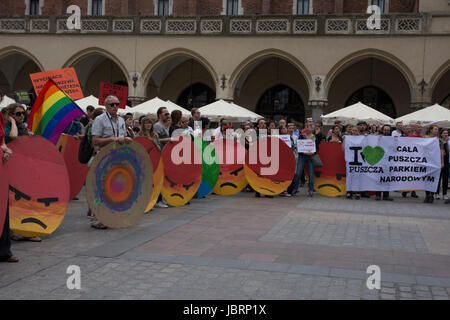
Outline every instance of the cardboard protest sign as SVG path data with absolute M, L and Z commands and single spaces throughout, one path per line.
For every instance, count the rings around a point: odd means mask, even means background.
M 72 199 L 78 195 L 82 188 L 85 182 L 87 174 L 89 170 L 87 164 L 80 163 L 78 159 L 78 155 L 80 140 L 72 136 L 63 133 L 60 137 L 56 146 L 58 151 L 62 154 L 68 171 L 69 176 L 70 190 L 70 199 Z
M 316 152 L 316 146 L 315 141 L 311 140 L 312 139 L 298 139 L 297 142 L 297 149 L 299 153 L 314 152 Z
M 248 185 L 244 170 L 245 157 L 247 152 L 244 146 L 235 140 L 227 139 L 219 139 L 212 142 L 217 155 L 219 163 L 219 177 L 212 191 L 213 193 L 226 196 L 238 193 Z
M 380 191 L 390 191 L 420 189 L 435 192 L 437 187 L 441 168 L 441 160 L 438 138 L 424 138 L 376 136 L 347 136 L 345 143 L 346 177 L 346 190 L 351 191 L 363 191 L 367 190 Z
M 244 166 L 245 175 L 248 182 L 254 190 L 262 194 L 269 195 L 275 195 L 279 194 L 287 189 L 291 183 L 296 170 L 296 161 L 293 151 L 281 140 L 275 137 L 264 137 L 251 145 L 246 156 L 246 162 Z
M 25 237 L 49 235 L 57 229 L 63 220 L 67 209 L 70 198 L 69 178 L 66 166 L 62 156 L 51 142 L 41 136 L 21 136 L 7 145 L 14 152 L 11 158 L 7 163 L 7 170 L 15 174 L 9 176 L 9 198 L 10 226 L 13 231 Z
M 314 190 L 322 195 L 334 197 L 346 194 L 346 166 L 344 152 L 342 148 L 342 144 L 335 142 L 328 142 L 320 144 L 318 153 L 323 165 L 322 167 L 314 168 Z
M 96 218 L 103 224 L 111 228 L 123 228 L 131 226 L 137 222 L 142 216 L 150 200 L 153 187 L 153 172 L 152 165 L 147 150 L 137 142 L 133 141 L 131 143 L 121 145 L 114 142 L 109 144 L 101 149 L 92 162 L 86 181 L 86 193 L 89 206 Z
M 31 80 L 37 96 L 38 95 L 47 82 L 48 79 L 52 79 L 56 83 L 60 89 L 66 93 L 72 100 L 76 100 L 80 99 L 84 97 L 82 92 L 76 72 L 73 67 L 69 68 L 47 71 L 31 74 L 30 75 Z
M 125 109 L 128 96 L 128 87 L 109 83 L 101 82 L 100 87 L 99 101 L 99 105 L 104 105 L 105 98 L 111 95 L 115 96 L 119 99 L 120 103 L 119 108 Z
M 164 166 L 164 178 L 163 187 L 161 193 L 164 197 L 169 205 L 174 206 L 183 206 L 192 199 L 200 186 L 202 174 L 202 164 L 199 151 L 190 138 L 180 136 L 178 141 L 172 141 L 167 144 L 162 151 L 162 155 Z
M 197 191 L 197 195 L 199 198 L 203 198 L 212 191 L 217 182 L 219 177 L 220 169 L 219 162 L 214 147 L 215 146 L 208 141 L 205 141 L 200 139 L 196 139 L 195 142 L 196 145 L 202 153 L 202 180 L 198 190 Z
M 14 92 L 16 102 L 21 104 L 25 104 L 27 105 L 31 103 L 30 97 L 28 92 L 25 90 L 18 90 Z
M 164 167 L 162 158 L 161 153 L 158 146 L 150 138 L 144 137 L 138 137 L 133 140 L 141 144 L 145 148 L 149 155 L 150 159 L 152 163 L 153 173 L 153 188 L 150 200 L 145 210 L 145 213 L 149 211 L 153 208 L 156 203 L 161 191 L 163 183 L 164 171 Z

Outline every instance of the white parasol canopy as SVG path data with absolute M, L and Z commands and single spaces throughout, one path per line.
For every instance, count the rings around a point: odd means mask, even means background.
M 75 101 L 75 102 L 84 112 L 88 112 L 86 110 L 89 105 L 93 106 L 95 108 L 101 108 L 105 109 L 105 106 L 101 105 L 99 105 L 99 99 L 92 95 L 89 96 Z M 120 109 L 118 110 L 119 114 L 123 114 L 130 111 L 132 109 L 128 106 L 127 105 L 125 109 Z
M 450 110 L 437 104 L 433 105 L 428 107 L 411 113 L 398 118 L 394 121 L 399 122 L 403 122 L 403 124 L 408 124 L 412 122 L 418 122 L 420 121 L 423 126 L 427 126 L 432 124 L 436 124 L 441 127 L 450 127 Z
M 4 108 L 5 108 L 11 104 L 16 103 L 16 101 L 15 100 L 11 98 L 6 95 L 5 95 L 0 103 L 0 110 Z M 26 109 L 26 106 L 22 104 L 22 107 L 23 105 Z
M 321 116 L 324 125 L 333 125 L 336 120 L 342 121 L 345 125 L 350 124 L 356 125 L 358 121 L 363 121 L 371 123 L 386 124 L 393 125 L 395 120 L 382 113 L 360 102 L 357 103 L 352 105 L 325 115 Z
M 134 107 L 129 110 L 135 117 L 139 117 L 143 115 L 149 115 L 153 118 L 156 118 L 157 110 L 161 107 L 166 107 L 170 114 L 173 110 L 181 110 L 182 114 L 189 115 L 190 113 L 189 111 L 169 101 L 164 101 L 157 97 L 152 99 L 138 105 Z
M 241 122 L 249 120 L 254 122 L 263 117 L 245 108 L 240 106 L 233 103 L 229 103 L 221 99 L 203 107 L 199 108 L 201 115 L 209 118 L 213 121 L 218 121 L 222 118 L 232 121 L 241 121 Z
M 91 95 L 75 101 L 76 104 L 85 112 L 86 112 L 87 107 L 90 105 L 94 107 L 95 108 L 101 108 L 105 109 L 105 106 L 102 106 L 98 104 L 99 100 L 95 96 Z

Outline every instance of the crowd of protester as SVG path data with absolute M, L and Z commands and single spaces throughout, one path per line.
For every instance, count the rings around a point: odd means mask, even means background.
M 88 106 L 86 110 L 87 115 L 75 119 L 63 132 L 78 139 L 86 138 L 94 150 L 94 155 L 103 147 L 111 142 L 126 143 L 137 137 L 146 137 L 150 139 L 162 150 L 169 141 L 174 141 L 179 134 L 194 139 L 195 121 L 201 121 L 202 136 L 207 140 L 213 141 L 219 138 L 238 139 L 239 135 L 234 132 L 230 133 L 226 130 L 233 128 L 227 119 L 221 119 L 215 130 L 209 130 L 212 123 L 208 118 L 202 117 L 197 107 L 192 109 L 190 118 L 183 116 L 181 112 L 176 110 L 169 113 L 166 107 L 159 108 L 156 115 L 157 119 L 153 121 L 151 115 L 145 115 L 135 118 L 131 112 L 122 116 L 118 115 L 119 100 L 113 96 L 108 96 L 105 101 L 105 109 Z M 289 197 L 297 194 L 300 187 L 307 184 L 309 197 L 313 197 L 314 191 L 313 157 L 317 154 L 321 143 L 331 142 L 344 144 L 346 135 L 377 135 L 399 137 L 413 137 L 420 138 L 424 137 L 421 123 L 411 123 L 404 125 L 399 122 L 393 129 L 388 125 L 368 124 L 362 121 L 354 125 L 344 125 L 341 121 L 337 121 L 326 133 L 321 122 L 315 122 L 309 117 L 303 127 L 294 123 L 288 123 L 284 118 L 278 121 L 261 119 L 254 123 L 248 121 L 240 128 L 245 131 L 249 129 L 255 129 L 257 139 L 270 134 L 272 130 L 277 129 L 277 134 L 289 135 L 291 140 L 291 147 L 296 160 L 296 171 L 291 184 L 287 190 L 280 195 Z M 0 121 L 0 141 L 3 152 L 3 161 L 7 161 L 11 155 L 11 150 L 7 147 L 8 143 L 20 136 L 33 134 L 27 127 L 27 121 L 32 107 L 26 108 L 20 104 L 12 104 L 1 110 L 2 114 Z M 431 203 L 436 199 L 442 198 L 448 205 L 450 201 L 447 195 L 448 187 L 449 163 L 449 129 L 440 129 L 435 124 L 426 128 L 425 137 L 435 137 L 439 139 L 442 167 L 440 178 L 436 192 L 427 192 L 424 202 Z M 41 241 L 40 237 L 26 238 L 15 235 L 8 227 L 4 228 L 1 241 L 0 261 L 17 262 L 18 258 L 12 256 L 8 248 L 10 239 L 19 240 Z M 296 142 L 300 139 L 309 139 L 314 141 L 316 145 L 316 152 L 298 152 Z M 370 197 L 370 190 L 366 192 L 357 192 L 347 191 L 346 199 L 359 199 L 363 197 Z M 382 200 L 393 201 L 388 192 L 375 192 L 375 200 Z M 87 216 L 92 218 L 92 227 L 100 229 L 107 228 L 92 216 L 90 209 Z M 160 194 L 156 207 L 163 208 L 169 207 L 167 203 Z M 409 193 L 412 198 L 418 198 L 415 190 L 406 190 L 401 193 L 405 199 Z M 247 150 L 253 142 L 249 136 L 245 136 L 245 146 Z M 255 191 L 255 197 L 262 197 L 259 193 Z M 249 185 L 246 191 L 253 191 Z M 7 216 L 5 226 L 9 225 Z M 307 175 L 303 174 L 306 167 Z

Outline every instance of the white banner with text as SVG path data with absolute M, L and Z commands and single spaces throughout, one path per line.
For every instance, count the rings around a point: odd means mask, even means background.
M 418 189 L 434 192 L 436 191 L 441 169 L 441 158 L 438 138 L 419 138 L 380 136 L 345 136 L 346 186 L 346 191 L 389 191 Z

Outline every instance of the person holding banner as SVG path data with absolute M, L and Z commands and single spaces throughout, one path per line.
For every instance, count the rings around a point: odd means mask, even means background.
M 295 195 L 297 192 L 301 175 L 306 165 L 308 168 L 308 174 L 309 178 L 308 189 L 309 189 L 308 193 L 310 197 L 313 197 L 314 189 L 314 176 L 312 160 L 312 156 L 318 152 L 319 145 L 317 140 L 313 132 L 313 126 L 310 122 L 305 125 L 305 134 L 301 134 L 298 139 L 297 143 L 298 157 L 297 169 L 295 178 L 294 178 L 292 195 Z
M 0 237 L 0 262 L 18 262 L 19 258 L 13 256 L 11 252 L 10 230 L 9 221 L 9 203 L 6 206 L 6 216 L 4 222 L 2 233 Z M 3 116 L 0 112 L 0 147 L 2 151 L 3 156 L 1 160 L 3 163 L 2 165 L 10 159 L 12 154 L 12 150 L 7 147 L 5 143 L 5 139 L 4 121 Z M 4 177 L 1 178 L 4 179 Z
M 403 136 L 402 126 L 403 128 L 402 122 L 397 122 L 396 125 L 396 130 L 393 130 L 391 135 L 394 137 L 399 137 Z
M 4 127 L 5 141 L 7 144 L 14 140 L 20 136 L 32 135 L 24 123 L 26 112 L 24 108 L 21 104 L 14 103 L 9 105 L 6 109 L 7 122 Z M 41 242 L 41 237 L 23 237 L 18 235 L 11 231 L 10 236 L 11 240 L 18 241 L 26 240 L 34 242 Z
M 431 125 L 428 129 L 427 131 L 426 138 L 439 138 L 439 129 L 437 125 Z M 426 196 L 424 202 L 425 203 L 433 203 L 434 199 L 434 192 L 426 191 Z M 443 144 L 439 143 L 440 148 L 441 164 L 441 171 L 443 167 L 444 169 L 444 153 Z
M 448 134 L 449 130 L 447 129 L 441 129 L 440 136 L 441 137 L 440 142 L 442 146 L 442 148 L 444 152 L 444 159 L 443 157 L 444 166 L 441 172 L 440 178 L 438 184 L 437 192 L 435 193 L 439 194 L 441 182 L 442 180 L 442 190 L 443 200 L 448 200 L 447 194 L 448 188 L 449 166 L 449 136 Z
M 415 122 L 410 122 L 410 124 L 409 125 L 405 127 L 404 134 L 403 136 L 408 137 L 412 137 L 421 138 L 423 137 L 421 133 L 422 129 L 420 122 L 416 124 Z M 418 196 L 414 190 L 412 191 L 411 192 L 411 197 L 416 198 L 418 198 Z M 406 198 L 408 191 L 404 191 L 403 193 L 402 191 L 402 197 Z
M 380 199 L 381 201 L 381 195 L 383 196 L 383 200 L 388 201 L 393 201 L 394 199 L 389 196 L 389 191 L 384 191 L 382 192 L 377 190 L 375 200 L 379 201 Z M 391 127 L 388 125 L 383 125 L 382 130 L 383 137 L 384 136 L 391 136 Z
M 357 200 L 359 200 L 361 197 L 361 192 L 349 191 L 347 191 L 346 196 L 347 199 L 353 199 L 353 197 Z M 356 136 L 360 135 L 358 126 L 354 125 L 356 126 L 353 126 L 349 127 L 347 132 L 349 136 L 350 135 Z M 342 145 L 344 151 L 345 149 L 345 137 L 347 136 L 344 136 L 343 139 L 343 143 Z
M 415 123 L 413 122 L 411 123 L 410 124 L 411 128 L 411 132 L 409 136 L 407 137 L 410 137 L 423 138 L 422 131 L 422 126 L 420 122 Z
M 127 135 L 124 119 L 118 115 L 118 108 L 120 104 L 119 99 L 115 96 L 109 95 L 105 100 L 106 112 L 96 117 L 92 125 L 92 144 L 100 149 L 112 142 L 116 142 L 120 144 L 127 143 L 133 141 Z M 107 227 L 100 222 L 94 217 L 91 227 L 98 229 L 107 229 Z
M 278 128 L 279 130 L 279 134 L 284 136 L 288 136 L 290 140 L 290 144 L 289 145 L 287 141 L 285 141 L 292 150 L 294 154 L 294 158 L 296 155 L 296 148 L 293 137 L 291 135 L 286 127 L 282 125 L 281 124 Z M 289 191 L 289 187 L 288 190 L 282 192 L 279 196 L 290 197 L 292 196 L 290 192 Z M 297 157 L 296 160 L 297 162 Z

